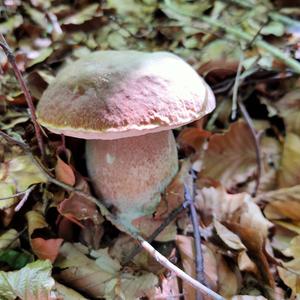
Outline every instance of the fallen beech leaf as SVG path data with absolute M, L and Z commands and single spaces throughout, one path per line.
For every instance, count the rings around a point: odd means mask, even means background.
M 234 233 L 228 229 L 222 224 L 215 219 L 214 220 L 214 227 L 218 235 L 225 244 L 230 248 L 234 250 L 242 250 L 246 249 L 246 248 L 240 239 L 239 236 Z
M 281 267 L 277 267 L 278 272 L 280 277 L 287 286 L 291 288 L 292 292 L 291 298 L 289 299 L 293 299 L 295 296 L 297 299 L 297 295 L 299 295 L 300 291 L 300 278 L 299 274 Z
M 160 279 L 160 287 L 156 287 L 155 291 L 150 291 L 146 296 L 150 299 L 176 299 L 180 294 L 178 283 L 178 279 L 176 275 L 177 274 L 171 273 L 166 278 L 163 274 Z
M 20 245 L 20 241 L 18 237 L 18 232 L 14 229 L 9 229 L 1 234 L 0 237 L 0 250 L 8 249 L 7 248 L 8 246 L 10 250 L 11 249 L 18 247 Z
M 177 139 L 178 144 L 182 147 L 186 147 L 187 146 L 192 147 L 195 151 L 199 151 L 200 148 L 202 144 L 205 140 L 211 136 L 211 133 L 203 129 L 194 127 L 187 127 L 180 131 L 179 135 Z
M 76 180 L 75 177 L 74 171 L 72 167 L 69 163 L 70 157 L 71 155 L 69 150 L 66 150 L 67 160 L 68 158 L 68 163 L 64 162 L 60 157 L 59 154 L 55 157 L 57 157 L 57 162 L 55 168 L 55 174 L 57 179 L 63 182 L 72 186 L 74 186 Z
M 26 217 L 28 224 L 28 228 L 29 238 L 32 250 L 40 259 L 48 259 L 52 262 L 54 262 L 58 254 L 60 246 L 61 246 L 64 240 L 60 238 L 54 238 L 46 239 L 39 237 L 32 238 L 33 233 L 37 229 L 47 228 L 48 226 L 42 214 L 36 211 L 30 211 L 26 213 Z
M 239 282 L 237 277 L 235 273 L 232 269 L 226 262 L 222 255 L 218 253 L 216 253 L 217 260 L 218 274 L 218 287 L 219 285 L 218 293 L 222 295 L 223 297 L 228 298 L 233 296 L 236 295 L 239 290 L 241 286 L 241 282 Z
M 55 293 L 56 293 L 58 298 L 57 300 L 61 299 L 74 300 L 89 300 L 80 294 L 74 290 L 61 284 L 57 282 L 55 282 Z
M 142 216 L 144 217 L 140 217 L 133 220 L 132 223 L 139 231 L 141 235 L 142 235 L 146 238 L 150 236 L 163 222 L 165 220 L 161 219 L 158 219 L 160 220 L 155 219 L 151 216 Z M 164 229 L 155 239 L 156 241 L 165 242 L 174 240 L 177 232 L 177 227 L 174 221 L 164 228 Z
M 300 235 L 299 235 L 295 237 L 291 240 L 289 247 L 283 251 L 282 251 L 284 255 L 289 256 L 291 256 L 295 258 L 300 258 Z M 298 266 L 300 267 L 300 265 Z M 300 268 L 299 269 L 300 272 Z
M 257 197 L 257 200 L 261 201 L 262 200 L 267 202 L 264 212 L 268 219 L 273 220 L 289 219 L 298 222 L 300 221 L 300 217 L 299 213 L 300 209 L 300 184 L 295 186 L 286 188 L 282 188 L 277 190 L 267 192 L 262 194 Z
M 61 246 L 64 240 L 60 238 L 54 239 L 50 239 L 38 238 L 39 237 L 31 239 L 31 244 L 33 252 L 36 254 L 39 259 L 48 259 L 53 263 L 58 255 L 59 249 Z
M 63 20 L 62 19 L 62 24 L 65 25 L 71 24 L 75 25 L 79 25 L 82 24 L 87 21 L 91 20 L 97 13 L 97 12 L 100 8 L 99 4 L 95 3 L 87 6 L 83 9 L 70 16 L 69 16 Z
M 242 226 L 251 228 L 259 232 L 265 238 L 267 237 L 269 229 L 274 225 L 264 217 L 259 207 L 254 202 L 250 195 L 246 193 L 232 194 L 227 193 L 223 187 L 220 186 L 217 188 L 212 187 L 199 189 L 196 192 L 195 203 L 196 207 L 201 214 L 203 222 L 207 225 L 211 223 L 214 217 L 221 222 L 226 221 L 240 224 Z
M 289 132 L 286 137 L 284 143 L 282 157 L 281 164 L 278 176 L 278 183 L 279 187 L 290 187 L 295 185 L 300 184 L 300 177 L 299 173 L 300 163 L 300 137 L 293 133 Z
M 84 242 L 91 246 L 95 249 L 99 248 L 99 246 L 103 233 L 103 229 L 100 225 L 104 222 L 104 218 L 102 216 L 99 212 L 95 203 L 93 203 L 84 197 L 75 193 L 71 193 L 68 197 L 58 204 L 57 209 L 60 214 L 69 220 L 81 227 L 80 235 Z M 86 192 L 84 193 L 90 194 L 89 186 L 84 178 L 78 173 L 76 173 L 76 183 L 75 187 L 80 190 Z
M 192 181 L 191 175 L 189 173 L 191 166 L 191 161 L 187 160 L 182 161 L 180 169 L 176 176 L 172 181 L 167 187 L 161 200 L 156 209 L 155 215 L 155 219 L 161 220 L 167 217 L 171 211 L 180 206 L 184 201 L 184 184 L 189 185 Z
M 128 235 L 123 234 L 117 238 L 112 246 L 109 251 L 110 255 L 114 258 L 118 259 L 122 263 L 126 260 L 133 249 L 138 245 L 136 241 Z M 164 269 L 156 260 L 145 251 L 142 251 L 134 257 L 131 261 L 134 265 L 139 267 L 144 270 L 158 274 L 162 273 Z
M 275 282 L 270 269 L 265 253 L 265 249 L 264 238 L 262 234 L 258 228 L 252 228 L 244 225 L 244 226 L 236 223 L 232 223 L 226 222 L 227 227 L 237 234 L 238 234 L 241 239 L 243 243 L 247 248 L 247 250 L 253 259 L 257 266 L 262 279 L 264 283 L 273 288 L 275 287 Z
M 38 300 L 51 300 L 50 292 L 55 283 L 51 275 L 50 277 L 52 266 L 49 260 L 42 261 L 39 260 L 28 264 L 20 270 L 12 272 L 6 272 L 0 271 L 0 295 L 5 299 L 9 300 L 13 300 L 17 298 L 23 299 Z
M 214 134 L 209 140 L 208 147 L 204 154 L 203 163 L 203 167 L 200 176 L 208 177 L 221 182 L 227 190 L 235 192 L 240 191 L 252 191 L 255 184 L 255 178 L 257 171 L 257 165 L 254 141 L 247 124 L 241 121 L 230 124 L 229 130 L 222 134 Z M 275 139 L 263 135 L 260 142 L 261 162 L 261 171 L 259 192 L 275 188 L 277 171 L 279 165 L 280 153 L 281 150 L 279 142 Z
M 119 270 L 120 267 L 108 271 L 103 269 L 96 264 L 94 260 L 90 259 L 87 257 L 70 243 L 64 243 L 60 249 L 59 258 L 54 266 L 61 268 L 62 270 L 59 277 L 71 287 L 83 292 L 90 296 L 95 297 L 104 297 L 106 289 L 106 285 L 109 285 Z
M 276 224 L 281 226 L 282 227 L 287 229 L 292 232 L 299 234 L 300 234 L 300 222 L 293 222 L 289 221 L 289 222 L 274 220 L 271 221 Z
M 34 164 L 29 156 L 25 155 L 20 155 L 7 161 L 5 165 L 5 171 L 1 165 L 0 172 L 0 176 L 2 179 L 1 181 L 4 183 L 14 185 L 16 192 L 22 192 L 26 190 L 30 186 L 34 184 L 47 182 L 47 178 L 45 176 L 38 167 Z
M 241 271 L 245 271 L 250 272 L 254 274 L 259 274 L 259 271 L 257 266 L 249 257 L 246 252 L 247 251 L 241 251 L 238 255 L 238 264 L 239 268 Z
M 179 251 L 183 266 L 183 270 L 189 275 L 194 278 L 196 277 L 195 265 L 194 238 L 181 235 L 176 235 L 176 245 Z M 202 243 L 202 248 L 204 264 L 204 272 L 207 283 L 210 288 L 216 291 L 218 287 L 218 273 L 217 268 L 218 270 L 217 261 L 215 255 L 211 249 Z M 194 288 L 193 288 L 184 281 L 182 281 L 183 289 L 186 299 L 196 299 L 196 293 Z
M 252 177 L 255 173 L 257 169 L 254 142 L 248 127 L 245 123 L 240 121 L 241 122 L 236 122 L 231 125 L 228 131 L 223 134 L 216 134 L 211 137 L 209 141 L 208 148 L 204 155 L 203 166 L 200 176 L 210 177 L 221 182 L 227 189 L 232 189 L 238 185 L 247 181 L 249 177 Z
M 299 103 L 300 97 L 300 89 L 296 89 L 291 91 L 286 94 L 278 101 L 274 103 L 274 104 L 279 111 L 279 114 L 283 117 L 285 124 L 287 132 L 299 133 L 300 131 L 300 101 Z
M 91 252 L 91 256 L 95 257 L 96 260 L 89 259 L 81 252 L 70 243 L 65 243 L 60 250 L 60 258 L 56 264 L 56 266 L 62 269 L 59 276 L 62 279 L 72 287 L 84 292 L 88 295 L 96 298 L 115 299 L 119 297 L 126 299 L 133 299 L 142 295 L 144 290 L 154 287 L 158 282 L 157 278 L 154 274 L 148 273 L 141 273 L 138 275 L 134 275 L 129 272 L 120 272 L 121 266 L 117 260 L 111 258 L 108 254 L 107 249 L 103 249 Z
M 286 228 L 280 224 L 277 224 L 277 222 L 275 222 L 275 232 L 271 240 L 271 245 L 273 249 L 281 252 L 288 248 L 290 245 L 290 243 L 292 240 L 296 235 L 293 231 Z M 299 233 L 300 235 L 300 230 Z
M 0 198 L 5 198 L 14 195 L 16 192 L 15 186 L 16 185 L 7 183 L 1 182 L 0 183 Z M 13 205 L 18 202 L 18 199 L 16 197 L 12 197 L 4 200 L 0 200 L 0 209 L 3 209 L 11 207 Z

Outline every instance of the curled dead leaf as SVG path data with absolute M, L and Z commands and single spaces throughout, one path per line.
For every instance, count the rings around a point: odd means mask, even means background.
M 30 211 L 26 213 L 26 218 L 28 223 L 28 227 L 29 239 L 31 245 L 32 251 L 36 254 L 38 258 L 43 259 L 48 259 L 52 262 L 54 262 L 58 254 L 60 248 L 64 240 L 60 238 L 54 238 L 46 239 L 42 237 L 37 236 L 33 237 L 34 232 L 38 229 L 48 229 L 48 225 L 45 220 L 44 216 L 38 211 Z

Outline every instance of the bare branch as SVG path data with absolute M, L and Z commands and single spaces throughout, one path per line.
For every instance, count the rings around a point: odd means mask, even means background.
M 45 151 L 41 129 L 37 121 L 35 110 L 35 109 L 31 95 L 22 75 L 17 65 L 15 57 L 12 52 L 3 35 L 0 32 L 0 47 L 2 48 L 6 55 L 12 67 L 16 77 L 21 87 L 21 89 L 24 94 L 30 113 L 30 117 L 34 127 L 37 140 L 40 151 L 43 158 L 45 157 Z

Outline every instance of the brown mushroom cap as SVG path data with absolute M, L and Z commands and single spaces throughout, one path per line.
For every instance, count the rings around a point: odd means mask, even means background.
M 209 87 L 191 67 L 176 55 L 165 52 L 148 53 L 133 51 L 100 51 L 90 54 L 86 57 L 68 65 L 58 75 L 56 79 L 45 91 L 38 105 L 37 112 L 39 123 L 54 132 L 85 139 L 115 139 L 141 135 L 166 130 L 184 125 L 202 117 L 213 110 L 215 106 L 214 97 Z

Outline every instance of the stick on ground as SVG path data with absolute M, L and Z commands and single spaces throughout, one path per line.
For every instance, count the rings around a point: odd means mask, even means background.
M 21 89 L 24 94 L 30 113 L 30 117 L 33 124 L 34 125 L 35 133 L 42 158 L 46 157 L 45 156 L 45 151 L 41 129 L 37 121 L 36 112 L 35 114 L 35 109 L 31 95 L 22 75 L 17 65 L 15 57 L 12 52 L 3 35 L 0 32 L 0 46 L 3 50 L 7 56 L 8 60 L 12 67 L 16 77 L 21 87 Z

